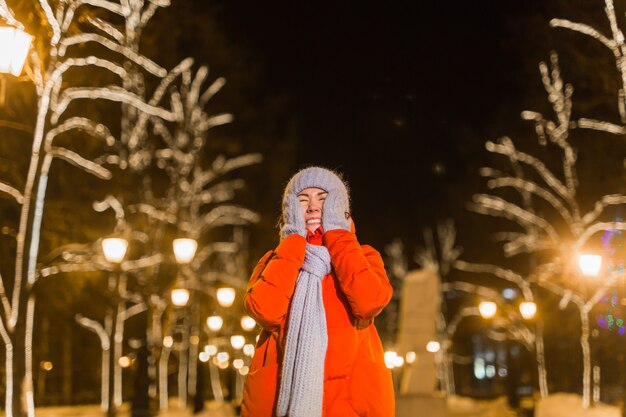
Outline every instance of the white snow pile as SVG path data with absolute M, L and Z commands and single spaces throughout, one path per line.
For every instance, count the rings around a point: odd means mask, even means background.
M 508 408 L 506 397 L 501 397 L 494 400 L 478 400 L 466 397 L 456 396 L 451 396 L 447 398 L 447 406 L 449 417 L 498 417 L 515 416 L 514 412 Z
M 580 395 L 567 393 L 552 394 L 538 402 L 535 409 L 535 417 L 621 417 L 621 413 L 618 407 L 608 405 L 600 403 L 585 410 L 582 405 L 582 399 Z

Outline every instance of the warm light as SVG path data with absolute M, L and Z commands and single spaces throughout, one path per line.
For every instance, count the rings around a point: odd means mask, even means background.
M 210 330 L 215 331 L 219 331 L 223 325 L 223 321 L 222 317 L 218 316 L 211 316 L 207 318 L 207 325 Z
M 165 336 L 163 340 L 163 346 L 167 348 L 171 348 L 173 345 L 173 338 L 170 336 Z
M 395 358 L 397 357 L 397 353 L 394 351 L 386 351 L 384 354 L 384 361 L 387 368 L 391 369 L 395 367 Z
M 193 336 L 190 336 L 189 340 L 192 345 L 198 345 L 200 340 L 199 336 L 195 335 L 191 335 Z
M 216 357 L 218 362 L 226 362 L 229 360 L 229 356 L 228 352 L 219 352 Z
M 229 307 L 233 304 L 235 297 L 235 290 L 232 288 L 219 288 L 217 291 L 217 299 L 220 306 L 225 307 Z
M 416 352 L 412 351 L 408 351 L 405 356 L 405 360 L 407 364 L 413 364 L 417 358 Z
M 203 351 L 199 353 L 199 360 L 202 362 L 206 362 L 209 360 L 210 356 L 208 352 L 204 351 Z
M 426 350 L 431 353 L 435 353 L 439 351 L 440 349 L 440 343 L 436 341 L 429 341 L 426 346 Z
M 10 73 L 16 77 L 20 75 L 28 54 L 33 37 L 18 29 L 10 27 L 0 27 L 0 72 L 6 73 Z
M 590 254 L 580 254 L 578 260 L 580 269 L 584 276 L 589 276 L 594 277 L 598 276 L 602 265 L 602 258 L 600 255 Z
M 244 365 L 244 361 L 241 359 L 235 359 L 233 362 L 233 368 L 237 369 L 241 369 Z
M 229 361 L 227 360 L 223 362 L 218 362 L 217 366 L 221 369 L 227 369 L 229 365 Z
M 41 361 L 40 364 L 40 368 L 44 370 L 45 371 L 51 371 L 53 368 L 53 363 L 49 361 Z
M 479 304 L 479 310 L 480 314 L 484 319 L 488 319 L 494 317 L 497 311 L 497 306 L 495 302 L 489 301 L 484 301 Z
M 394 359 L 394 367 L 396 367 L 398 368 L 403 366 L 404 364 L 404 358 L 401 356 L 396 356 Z
M 519 307 L 520 312 L 523 318 L 526 319 L 531 319 L 535 316 L 537 309 L 537 305 L 533 302 L 522 302 Z
M 173 249 L 174 253 L 177 263 L 182 264 L 186 264 L 192 261 L 196 251 L 197 247 L 197 241 L 193 239 L 189 238 L 179 238 L 173 240 Z
M 243 348 L 243 351 L 244 355 L 252 357 L 254 355 L 255 349 L 254 345 L 250 344 L 245 344 Z
M 235 349 L 242 349 L 245 344 L 245 340 L 244 336 L 240 335 L 234 335 L 230 337 L 231 346 Z
M 132 363 L 131 359 L 127 356 L 123 356 L 118 359 L 118 364 L 123 368 L 128 368 L 131 364 Z
M 215 355 L 217 352 L 217 347 L 218 346 L 210 344 L 212 345 L 206 345 L 205 348 L 205 352 L 206 352 L 210 355 Z
M 123 259 L 126 253 L 128 247 L 128 243 L 125 239 L 119 238 L 106 238 L 102 240 L 102 248 L 105 258 L 108 262 L 115 263 L 120 263 Z
M 247 375 L 249 372 L 249 368 L 248 366 L 244 366 L 239 369 L 239 373 L 243 376 Z
M 249 331 L 253 330 L 256 326 L 256 322 L 252 318 L 248 316 L 244 316 L 241 320 L 241 326 L 245 331 Z
M 190 296 L 190 292 L 186 289 L 173 289 L 171 292 L 171 297 L 172 303 L 176 306 L 180 307 L 184 306 L 188 303 Z

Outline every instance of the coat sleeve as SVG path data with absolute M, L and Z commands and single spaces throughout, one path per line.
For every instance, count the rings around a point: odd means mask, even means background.
M 333 230 L 324 234 L 324 244 L 328 249 L 331 256 L 331 261 L 341 288 L 347 299 L 356 318 L 369 320 L 375 317 L 390 301 L 393 291 L 386 274 L 381 256 L 375 249 L 367 245 L 361 246 L 353 233 L 343 230 Z
M 304 259 L 306 240 L 300 235 L 290 235 L 283 239 L 275 250 L 267 253 L 259 262 L 255 268 L 249 281 L 244 298 L 244 308 L 249 315 L 254 318 L 256 322 L 268 331 L 274 331 L 283 326 L 287 315 L 290 301 L 294 291 L 296 280 Z

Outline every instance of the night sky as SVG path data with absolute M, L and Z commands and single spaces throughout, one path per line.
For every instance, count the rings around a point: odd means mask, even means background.
M 542 92 L 537 69 L 538 60 L 547 58 L 548 51 L 544 34 L 550 33 L 544 2 L 536 1 L 519 2 L 496 0 L 473 2 L 442 3 L 437 1 L 378 3 L 369 7 L 360 2 L 318 2 L 306 4 L 285 1 L 238 3 L 217 0 L 195 3 L 194 12 L 212 11 L 218 30 L 232 46 L 243 49 L 262 68 L 255 88 L 261 91 L 287 95 L 290 99 L 289 114 L 297 123 L 295 158 L 288 172 L 314 163 L 343 171 L 351 187 L 354 215 L 360 239 L 380 247 L 397 236 L 411 243 L 420 243 L 422 230 L 452 216 L 462 228 L 467 214 L 465 206 L 473 193 L 485 190 L 477 171 L 485 162 L 484 142 L 520 129 L 520 112 L 525 109 L 528 88 Z M 211 63 L 211 50 L 199 59 Z M 272 190 L 277 200 L 282 190 Z M 531 136 L 533 126 L 524 125 Z

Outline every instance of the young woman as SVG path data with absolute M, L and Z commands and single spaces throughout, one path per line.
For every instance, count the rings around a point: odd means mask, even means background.
M 299 172 L 291 178 L 284 192 L 280 243 L 273 251 L 269 251 L 257 264 L 250 279 L 244 300 L 245 310 L 263 327 L 245 384 L 242 417 L 352 417 L 357 416 L 394 417 L 394 395 L 390 371 L 385 367 L 381 342 L 373 324 L 374 318 L 390 300 L 392 292 L 380 254 L 374 249 L 357 241 L 350 213 L 347 187 L 337 174 L 324 168 L 312 167 Z

